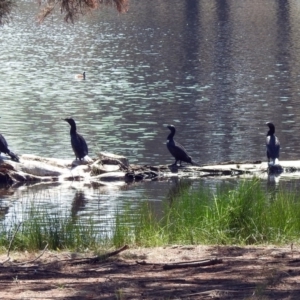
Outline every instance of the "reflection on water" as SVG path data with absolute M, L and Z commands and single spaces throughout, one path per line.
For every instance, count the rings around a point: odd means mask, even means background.
M 191 179 L 180 179 L 176 177 L 172 180 L 173 187 L 172 185 L 168 190 L 166 197 L 167 201 L 168 199 L 170 203 L 174 202 L 172 201 L 177 198 L 186 191 L 188 191 L 190 188 L 193 182 Z
M 300 6 L 299 1 L 261 0 L 188 1 L 172 0 L 161 1 L 132 0 L 128 14 L 118 16 L 114 10 L 104 10 L 78 22 L 74 25 L 64 24 L 54 16 L 41 26 L 34 23 L 35 10 L 30 0 L 24 0 L 20 3 L 12 24 L 1 29 L 0 46 L 1 133 L 5 134 L 12 151 L 61 158 L 73 157 L 69 139 L 69 128 L 61 119 L 72 115 L 77 122 L 79 131 L 87 140 L 92 158 L 101 150 L 127 156 L 131 163 L 148 164 L 165 164 L 173 161 L 164 144 L 168 133 L 167 124 L 174 124 L 178 130 L 177 137 L 194 159 L 202 164 L 231 160 L 265 160 L 264 144 L 266 131 L 265 121 L 274 121 L 282 145 L 281 160 L 300 158 L 299 135 L 300 124 L 298 115 L 299 105 Z M 101 219 L 110 217 L 114 207 L 127 201 L 160 200 L 168 194 L 169 182 L 159 182 L 121 188 L 103 189 L 81 188 L 61 186 L 34 188 L 26 187 L 2 196 L 1 207 L 10 206 L 7 219 L 27 201 L 34 201 L 51 207 L 53 200 L 62 205 L 75 217 L 83 217 L 97 213 Z M 86 71 L 86 81 L 75 80 L 74 75 Z
M 84 210 L 86 204 L 88 200 L 85 198 L 85 194 L 84 191 L 80 190 L 78 191 L 76 191 L 74 198 L 73 197 L 71 212 L 72 217 L 74 220 L 75 222 L 78 213 L 80 212 L 78 211 Z

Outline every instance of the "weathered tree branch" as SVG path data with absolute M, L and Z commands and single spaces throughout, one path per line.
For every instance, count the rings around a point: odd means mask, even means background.
M 207 266 L 224 263 L 222 259 L 205 259 L 207 260 L 188 262 L 182 262 L 178 263 L 168 264 L 163 265 L 163 269 L 166 270 L 168 270 L 178 268 L 197 267 L 202 266 Z
M 9 258 L 10 256 L 10 252 L 13 241 L 22 223 L 23 222 L 20 222 L 17 227 L 10 241 L 7 253 L 7 257 Z
M 14 263 L 14 265 L 23 265 L 35 262 L 37 260 L 43 256 L 45 252 L 48 248 L 48 243 L 47 243 L 44 248 L 41 254 L 39 255 L 35 258 L 31 260 L 23 262 L 18 263 Z
M 10 259 L 10 253 L 11 247 L 17 232 L 18 232 L 19 229 L 22 223 L 23 222 L 20 222 L 17 227 L 12 237 L 11 238 L 7 252 L 7 259 L 0 263 L 3 264 L 9 261 Z
M 204 266 L 208 266 L 218 264 L 224 263 L 222 259 L 205 259 L 197 261 L 181 262 L 167 264 L 155 263 L 149 263 L 145 261 L 136 261 L 137 264 L 142 265 L 149 265 L 162 266 L 164 270 L 167 270 L 179 268 L 183 268 Z
M 129 249 L 129 247 L 128 245 L 124 245 L 124 246 L 114 251 L 106 253 L 102 255 L 98 255 L 93 257 L 88 258 L 78 259 L 74 261 L 71 261 L 71 264 L 92 264 L 103 261 L 109 257 L 114 256 L 125 250 Z

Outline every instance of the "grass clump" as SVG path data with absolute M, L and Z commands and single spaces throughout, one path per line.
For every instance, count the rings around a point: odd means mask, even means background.
M 47 244 L 49 249 L 57 250 L 66 249 L 71 249 L 79 251 L 95 248 L 98 242 L 97 232 L 96 231 L 92 220 L 85 221 L 75 220 L 71 217 L 61 217 L 58 213 L 50 214 L 40 212 L 33 206 L 32 206 L 26 219 L 22 223 L 14 224 L 9 229 L 3 226 L 0 235 L 0 247 L 9 248 L 11 242 L 13 246 L 12 249 L 21 251 L 26 250 L 31 251 L 44 249 Z
M 143 246 L 154 246 L 170 244 L 241 244 L 239 245 L 270 243 L 280 244 L 299 241 L 300 219 L 300 200 L 296 193 L 289 191 L 278 191 L 274 194 L 265 190 L 260 180 L 255 179 L 248 181 L 241 181 L 237 186 L 221 185 L 214 191 L 201 185 L 196 189 L 186 189 L 170 200 L 164 202 L 162 219 L 157 220 L 149 204 L 143 203 L 135 215 L 128 210 L 118 214 L 115 227 L 114 237 L 116 241 Z
M 151 206 L 148 202 L 143 202 L 135 209 L 135 213 L 132 213 L 132 209 L 128 204 L 121 212 L 117 212 L 114 226 L 113 231 L 112 240 L 112 244 L 117 247 L 119 247 L 125 244 L 138 244 L 145 247 L 156 246 L 161 244 L 162 237 L 160 236 L 161 230 Z
M 68 249 L 77 251 L 92 250 L 112 246 L 119 247 L 127 244 L 135 246 L 150 247 L 174 244 L 220 244 L 227 245 L 236 244 L 240 245 L 259 244 L 282 244 L 299 242 L 300 222 L 300 199 L 296 192 L 281 189 L 268 193 L 261 180 L 256 179 L 245 181 L 240 181 L 237 185 L 221 184 L 215 189 L 211 189 L 203 184 L 199 184 L 197 188 L 187 185 L 164 200 L 160 207 L 161 211 L 157 212 L 157 201 L 155 208 L 151 202 L 143 202 L 134 206 L 130 205 L 117 212 L 112 226 L 107 229 L 95 224 L 92 218 L 88 219 L 75 218 L 71 216 L 62 216 L 58 213 L 39 212 L 34 205 L 23 222 L 14 224 L 9 228 L 3 225 L 0 229 L 0 249 L 23 250 L 33 251 L 43 249 L 47 244 L 49 249 L 59 250 Z

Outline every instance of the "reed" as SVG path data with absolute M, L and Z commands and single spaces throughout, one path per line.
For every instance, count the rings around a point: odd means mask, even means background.
M 47 244 L 49 249 L 59 250 L 60 249 L 75 249 L 79 251 L 82 251 L 86 249 L 94 249 L 98 243 L 98 235 L 92 219 L 86 221 L 75 220 L 71 217 L 67 216 L 63 217 L 57 213 L 49 213 L 41 212 L 32 204 L 27 217 L 21 224 L 17 223 L 13 224 L 9 229 L 3 226 L 0 235 L 0 247 L 3 249 L 8 249 L 11 242 L 12 242 L 12 250 L 36 250 L 43 249 Z
M 143 203 L 140 207 L 139 213 L 133 217 L 127 209 L 118 215 L 115 226 L 115 238 L 120 241 L 143 246 L 153 246 L 171 244 L 237 244 L 241 245 L 250 244 L 284 244 L 290 242 L 299 243 L 300 215 L 300 197 L 294 192 L 285 190 L 269 193 L 263 186 L 261 181 L 257 179 L 242 181 L 235 187 L 227 185 L 219 186 L 215 192 L 201 185 L 196 189 L 183 190 L 178 196 L 174 196 L 171 200 L 165 201 L 163 207 L 164 211 L 163 217 L 157 221 L 149 204 Z
M 257 179 L 241 181 L 235 186 L 223 183 L 213 190 L 201 184 L 196 188 L 188 186 L 183 188 L 164 200 L 161 207 L 162 211 L 159 218 L 151 203 L 146 201 L 134 206 L 129 205 L 116 213 L 116 217 L 106 233 L 100 225 L 96 225 L 92 219 L 86 220 L 77 219 L 69 215 L 64 216 L 51 212 L 39 211 L 33 204 L 24 221 L 20 224 L 16 222 L 10 229 L 1 224 L 0 233 L 0 250 L 35 250 L 44 249 L 47 243 L 49 249 L 67 249 L 79 251 L 83 251 L 87 249 L 96 251 L 113 246 L 118 247 L 128 244 L 132 246 L 153 247 L 174 244 L 222 244 L 226 245 L 235 244 L 241 245 L 258 244 L 276 244 L 299 243 L 300 221 L 300 198 L 295 191 L 287 190 L 279 190 L 268 192 L 261 181 Z

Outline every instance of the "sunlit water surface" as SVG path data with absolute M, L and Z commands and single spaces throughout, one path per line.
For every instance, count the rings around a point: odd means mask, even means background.
M 73 158 L 69 137 L 69 125 L 61 119 L 72 115 L 77 122 L 78 130 L 88 142 L 91 157 L 95 157 L 99 151 L 107 151 L 127 156 L 132 164 L 169 164 L 173 161 L 164 144 L 168 133 L 167 124 L 174 124 L 177 129 L 176 137 L 186 148 L 192 157 L 201 164 L 232 160 L 265 160 L 265 147 L 266 121 L 274 121 L 282 146 L 281 159 L 286 160 L 300 158 L 299 136 L 300 52 L 300 1 L 251 0 L 227 1 L 168 0 L 164 1 L 131 0 L 129 13 L 120 15 L 111 9 L 105 9 L 79 21 L 75 25 L 63 23 L 60 17 L 52 16 L 42 26 L 35 23 L 36 7 L 31 2 L 23 0 L 16 11 L 12 23 L 0 29 L 0 52 L 1 130 L 13 150 L 20 153 L 60 158 Z M 159 211 L 160 203 L 176 185 L 175 180 L 108 188 L 94 188 L 76 183 L 67 183 L 63 185 L 14 188 L 1 190 L 2 221 L 8 223 L 22 221 L 32 202 L 38 207 L 62 212 L 66 215 L 93 218 L 105 226 L 111 221 L 116 207 L 120 209 L 129 203 L 134 207 L 139 201 L 154 201 Z M 86 81 L 75 80 L 74 75 L 85 71 L 87 75 Z M 214 186 L 220 181 L 215 179 L 203 179 L 206 185 Z M 197 186 L 200 179 L 192 181 L 191 186 Z M 298 184 L 294 182 L 286 185 L 293 186 Z

